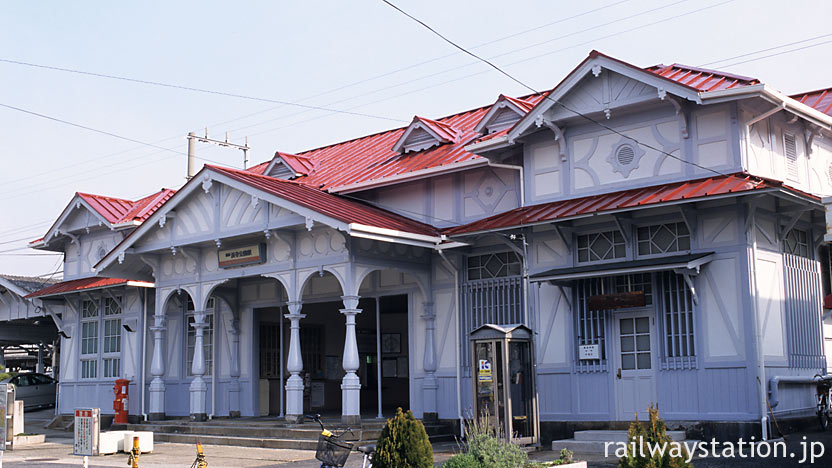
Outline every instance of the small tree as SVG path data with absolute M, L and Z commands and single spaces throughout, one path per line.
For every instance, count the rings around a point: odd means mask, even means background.
M 686 462 L 688 453 L 684 446 L 680 447 L 678 456 L 672 456 L 671 446 L 672 438 L 666 434 L 666 425 L 659 417 L 658 409 L 651 404 L 648 410 L 650 421 L 646 428 L 639 422 L 638 417 L 631 423 L 628 433 L 629 442 L 626 455 L 619 460 L 618 468 L 694 468 L 691 463 Z M 662 446 L 663 450 L 654 452 L 651 456 L 650 446 Z M 631 445 L 635 441 L 635 448 Z
M 421 421 L 417 420 L 409 410 L 405 413 L 399 407 L 395 416 L 387 421 L 377 442 L 376 452 L 373 458 L 373 467 L 378 468 L 433 468 L 433 451 L 427 434 Z

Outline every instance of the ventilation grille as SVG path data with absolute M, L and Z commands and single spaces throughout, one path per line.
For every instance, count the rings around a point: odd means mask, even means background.
M 786 163 L 787 175 L 789 179 L 797 181 L 799 178 L 799 173 L 797 161 L 797 152 L 795 135 L 789 134 L 784 134 L 784 150 Z
M 616 156 L 617 160 L 620 165 L 625 166 L 631 165 L 635 157 L 635 152 L 632 146 L 628 145 L 623 145 L 617 149 Z

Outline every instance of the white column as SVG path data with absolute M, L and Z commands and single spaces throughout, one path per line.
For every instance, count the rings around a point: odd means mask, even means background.
M 433 307 L 433 303 L 425 303 L 423 318 L 425 322 L 425 351 L 423 363 L 425 374 L 423 385 L 423 419 L 435 419 L 438 417 L 437 412 L 437 398 L 438 384 L 435 373 L 437 369 L 435 346 L 435 313 Z
M 195 340 L 193 361 L 191 372 L 194 378 L 190 386 L 190 419 L 194 421 L 203 421 L 207 420 L 207 385 L 203 377 L 206 372 L 206 367 L 204 345 L 204 330 L 209 326 L 206 322 L 206 314 L 204 310 L 202 311 L 196 311 L 194 315 L 194 322 L 192 325 L 195 330 Z
M 39 343 L 38 346 L 37 357 L 36 372 L 42 374 L 44 371 L 43 347 L 43 343 Z
M 357 314 L 361 313 L 361 309 L 357 308 L 360 296 L 341 296 L 345 307 L 339 311 L 346 316 L 346 333 L 343 356 L 343 367 L 346 373 L 342 380 L 342 423 L 353 424 L 360 422 L 360 391 L 361 385 L 360 380 L 356 373 L 360 366 L 355 327 Z
M 240 377 L 241 373 L 240 368 L 239 348 L 240 344 L 239 321 L 237 317 L 233 316 L 230 321 L 230 325 L 227 331 L 231 340 L 230 349 L 230 362 L 229 371 L 230 375 L 229 392 L 229 417 L 240 417 L 240 394 L 241 390 Z
M 165 371 L 165 365 L 163 345 L 164 333 L 166 330 L 165 315 L 156 314 L 154 317 L 154 324 L 150 329 L 153 333 L 154 343 L 150 369 L 152 378 L 149 388 L 149 408 L 148 419 L 153 420 L 163 420 L 165 417 L 165 385 L 163 379 Z
M 300 331 L 300 320 L 307 316 L 300 314 L 302 303 L 298 301 L 288 303 L 288 308 L 290 313 L 284 316 L 290 320 L 290 338 L 288 360 L 286 368 L 290 374 L 286 384 L 286 420 L 292 423 L 302 422 L 303 416 L 303 395 L 304 387 L 303 378 L 299 375 L 303 369 L 299 329 Z

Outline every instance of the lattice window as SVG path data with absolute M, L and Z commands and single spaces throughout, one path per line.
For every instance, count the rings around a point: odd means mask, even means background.
M 575 335 L 576 349 L 583 345 L 600 345 L 600 360 L 576 360 L 576 370 L 580 372 L 597 372 L 606 371 L 606 325 L 608 310 L 590 310 L 588 306 L 589 297 L 604 293 L 607 278 L 593 278 L 589 279 L 576 281 L 577 309 L 575 316 Z M 578 354 L 576 350 L 576 359 Z
M 520 275 L 521 271 L 521 263 L 519 257 L 513 252 L 500 252 L 482 255 L 472 256 L 467 257 L 467 274 L 468 280 L 478 280 L 482 279 L 506 277 Z
M 653 302 L 653 294 L 652 273 L 642 273 L 640 274 L 634 274 L 615 276 L 611 278 L 612 288 L 612 292 L 620 293 L 640 291 L 644 293 L 645 301 L 645 305 L 651 305 Z
M 84 300 L 81 304 L 81 348 L 80 352 L 81 356 L 81 379 L 94 379 L 98 377 L 98 355 L 99 333 L 98 307 L 96 301 Z
M 607 231 L 590 234 L 577 235 L 577 246 L 578 262 L 584 263 L 585 262 L 602 261 L 626 257 L 626 247 L 624 238 L 619 231 Z
M 667 369 L 696 369 L 696 353 L 694 307 L 691 294 L 683 276 L 672 272 L 661 272 L 659 276 L 662 301 L 662 320 L 664 341 L 663 347 L 662 368 Z
M 788 337 L 789 365 L 794 368 L 813 369 L 820 369 L 825 367 L 825 360 L 822 341 L 823 333 L 821 326 L 822 302 L 823 295 L 821 285 L 820 263 L 805 257 L 786 253 L 784 257 L 785 302 Z
M 787 178 L 790 180 L 799 181 L 799 171 L 796 140 L 795 135 L 787 133 L 784 133 L 783 137 L 784 143 L 784 151 L 787 173 Z
M 795 229 L 791 229 L 786 235 L 783 240 L 783 247 L 784 253 L 791 254 L 810 259 L 812 258 L 811 252 L 809 248 L 808 235 L 806 231 Z
M 304 371 L 310 373 L 314 376 L 324 374 L 324 356 L 323 352 L 325 348 L 324 335 L 324 331 L 323 327 L 317 326 L 307 326 L 301 327 L 300 331 L 301 353 L 303 361 Z
M 638 255 L 652 255 L 691 250 L 690 249 L 691 240 L 689 231 L 685 223 L 678 222 L 650 226 L 638 227 L 637 232 Z
M 460 353 L 463 367 L 467 369 L 470 364 L 469 333 L 475 329 L 487 323 L 502 325 L 515 324 L 526 324 L 520 260 L 518 256 L 512 252 L 497 253 L 467 257 L 467 280 L 460 286 L 460 307 L 462 312 L 460 334 Z

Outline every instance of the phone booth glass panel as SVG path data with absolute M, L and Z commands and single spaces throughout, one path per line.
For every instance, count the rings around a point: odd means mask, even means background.
M 486 418 L 490 426 L 499 426 L 504 435 L 510 435 L 512 442 L 523 444 L 534 444 L 538 442 L 538 422 L 536 393 L 534 383 L 532 341 L 531 331 L 523 325 L 498 325 L 486 324 L 472 332 L 470 336 L 471 342 L 475 416 L 481 419 Z

